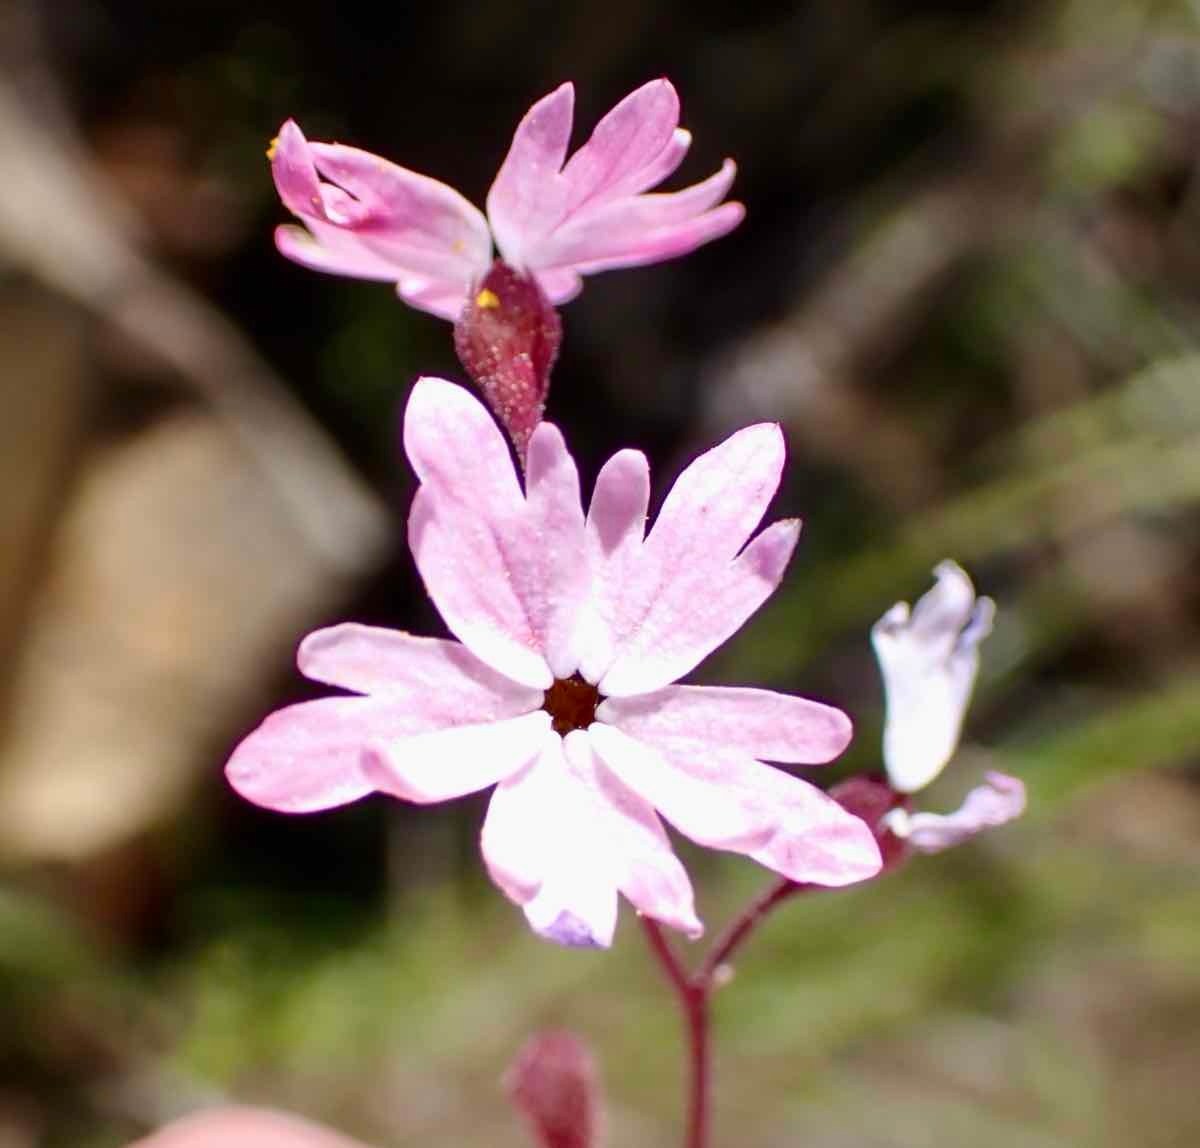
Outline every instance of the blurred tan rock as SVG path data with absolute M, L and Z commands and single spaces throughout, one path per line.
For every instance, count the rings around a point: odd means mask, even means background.
M 334 571 L 304 541 L 217 416 L 190 407 L 122 440 L 97 448 L 87 458 L 73 498 L 58 523 L 19 654 L 11 665 L 9 721 L 0 748 L 0 854 L 11 860 L 80 860 L 128 839 L 176 810 L 200 775 L 221 769 L 223 747 L 240 722 L 252 718 L 269 689 L 270 667 L 283 667 L 296 637 L 348 590 L 345 570 Z

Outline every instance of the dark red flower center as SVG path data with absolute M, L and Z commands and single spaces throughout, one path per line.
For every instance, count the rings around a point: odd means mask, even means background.
M 563 736 L 575 729 L 586 729 L 595 719 L 596 710 L 601 700 L 599 690 L 576 674 L 568 679 L 557 679 L 545 694 L 543 709 L 551 715 L 553 729 Z

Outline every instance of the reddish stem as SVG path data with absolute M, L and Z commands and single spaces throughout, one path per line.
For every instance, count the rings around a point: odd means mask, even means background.
M 811 887 L 781 879 L 753 900 L 729 925 L 713 946 L 694 974 L 688 973 L 655 920 L 645 917 L 640 919 L 652 952 L 674 990 L 683 1014 L 689 1050 L 689 1083 L 685 1148 L 708 1148 L 711 1087 L 711 1052 L 709 1007 L 712 993 L 722 982 L 722 970 L 755 929 L 776 906 Z

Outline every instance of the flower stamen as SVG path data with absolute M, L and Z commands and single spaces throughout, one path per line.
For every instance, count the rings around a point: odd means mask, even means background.
M 557 679 L 546 693 L 542 708 L 551 715 L 553 730 L 562 736 L 578 729 L 585 729 L 594 722 L 596 710 L 601 700 L 599 691 L 577 674 L 568 679 Z

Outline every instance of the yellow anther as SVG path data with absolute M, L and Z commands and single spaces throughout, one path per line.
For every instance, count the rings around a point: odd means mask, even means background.
M 475 301 L 476 305 L 482 309 L 497 309 L 500 305 L 500 298 L 491 290 L 485 287 L 477 295 Z
M 275 157 L 279 141 L 278 137 L 274 137 L 270 142 L 265 154 L 267 159 L 273 162 Z

